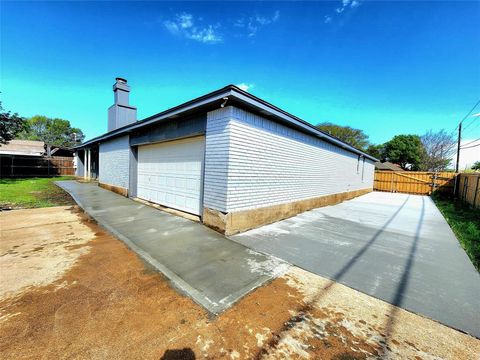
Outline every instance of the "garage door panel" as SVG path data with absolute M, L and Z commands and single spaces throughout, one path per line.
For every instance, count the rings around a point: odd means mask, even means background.
M 178 141 L 159 144 L 140 146 L 138 150 L 138 186 L 137 197 L 181 210 L 200 215 L 201 211 L 202 172 L 204 157 L 204 137 L 198 137 Z

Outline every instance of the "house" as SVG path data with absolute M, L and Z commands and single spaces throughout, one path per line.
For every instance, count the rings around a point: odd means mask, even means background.
M 204 224 L 226 234 L 232 234 L 286 218 L 310 209 L 339 202 L 372 191 L 375 158 L 321 131 L 297 117 L 232 85 L 220 89 L 142 120 L 136 121 L 136 108 L 129 104 L 130 87 L 125 79 L 117 78 L 113 88 L 115 102 L 108 110 L 108 132 L 77 147 L 77 176 L 98 179 L 99 185 L 129 197 L 142 199 L 198 216 Z
M 43 141 L 21 140 L 11 140 L 4 144 L 0 144 L 0 155 L 13 155 L 36 156 L 43 156 L 45 153 L 45 144 Z
M 0 176 L 5 177 L 47 176 L 60 175 L 73 175 L 73 159 L 74 150 L 47 144 L 42 141 L 26 140 L 16 140 L 14 139 L 0 145 Z
M 52 156 L 73 157 L 74 151 L 71 149 L 48 144 L 42 141 L 30 140 L 18 140 L 14 139 L 9 141 L 5 144 L 0 144 L 0 155 L 19 155 L 30 156 Z
M 399 166 L 393 163 L 387 161 L 385 162 L 376 161 L 378 162 L 375 162 L 375 170 L 388 171 L 406 171 L 403 169 Z

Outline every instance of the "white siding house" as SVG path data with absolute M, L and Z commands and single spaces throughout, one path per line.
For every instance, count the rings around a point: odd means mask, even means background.
M 112 185 L 124 188 L 128 188 L 129 180 L 129 136 L 123 136 L 99 144 L 99 182 L 109 185 Z
M 353 191 L 373 187 L 374 162 L 351 152 L 258 115 L 231 106 L 208 113 L 207 123 L 207 140 L 205 188 L 209 190 L 208 197 L 204 197 L 205 206 L 225 212 L 251 209 L 302 200 L 326 195 Z
M 109 120 L 111 131 L 80 146 L 79 150 L 86 154 L 99 154 L 99 184 L 125 195 L 139 198 L 200 216 L 205 224 L 228 234 L 241 231 L 285 218 L 310 209 L 352 198 L 373 190 L 374 158 L 320 131 L 311 125 L 256 97 L 231 85 L 138 122 L 133 120 L 126 125 L 111 113 Z M 128 102 L 129 87 L 124 79 L 118 79 L 114 86 L 115 100 L 122 99 L 122 104 L 114 104 L 117 112 L 128 111 L 130 118 L 134 112 Z

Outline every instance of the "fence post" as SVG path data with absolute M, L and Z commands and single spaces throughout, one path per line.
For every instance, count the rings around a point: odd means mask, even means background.
M 477 178 L 476 188 L 474 194 L 473 203 L 473 207 L 475 210 L 476 206 L 476 201 L 478 193 L 480 180 L 480 174 Z
M 467 177 L 469 176 L 465 177 L 464 183 L 462 196 L 461 198 L 464 203 L 466 199 L 466 194 L 468 190 L 468 183 L 469 177 Z
M 453 198 L 457 198 L 457 194 L 459 193 L 458 188 L 459 184 L 458 183 L 460 180 L 460 174 L 458 173 L 456 173 L 455 177 L 453 193 Z

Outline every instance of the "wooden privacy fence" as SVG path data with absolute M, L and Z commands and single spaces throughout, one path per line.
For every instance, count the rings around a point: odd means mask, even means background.
M 36 177 L 64 175 L 75 175 L 73 157 L 65 157 L 55 156 L 51 157 L 41 156 L 11 155 L 1 154 L 0 159 L 1 177 Z
M 457 194 L 459 199 L 475 208 L 480 208 L 480 174 L 476 173 L 461 173 L 459 176 L 457 187 L 458 186 Z
M 379 171 L 375 171 L 374 186 L 374 190 L 379 191 L 429 195 L 436 191 L 453 194 L 455 186 L 455 178 L 457 174 L 453 172 L 422 172 L 404 171 L 400 172 L 396 171 Z

